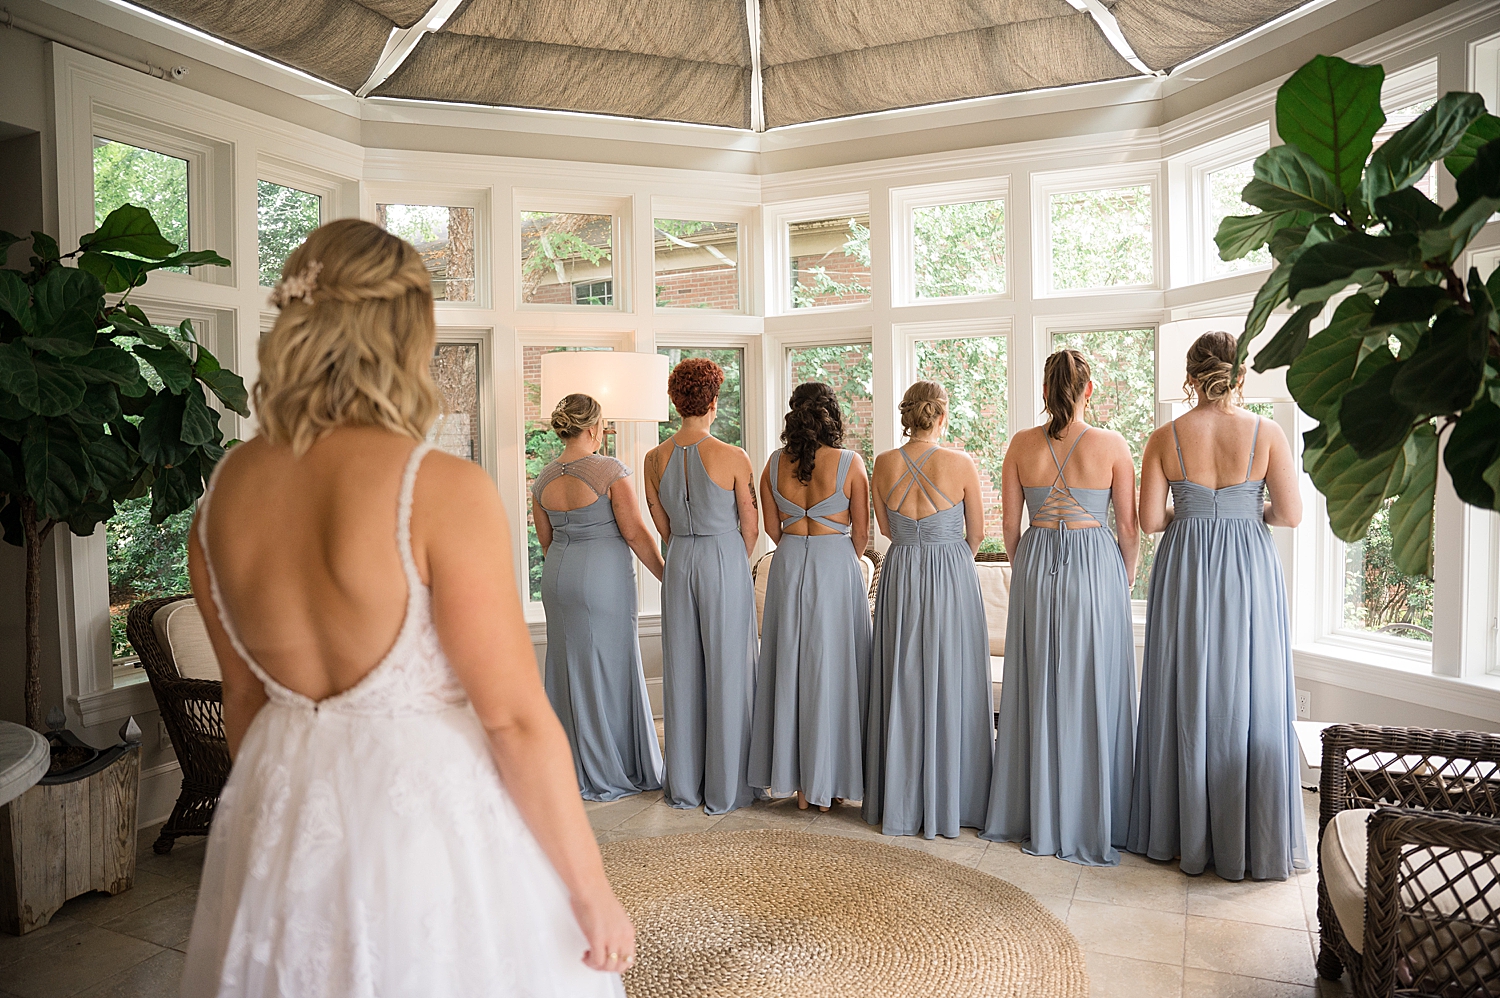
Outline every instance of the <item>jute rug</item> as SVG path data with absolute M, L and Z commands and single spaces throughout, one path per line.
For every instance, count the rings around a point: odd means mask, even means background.
M 1089 986 L 1080 949 L 1066 927 L 1032 897 L 1009 883 L 913 849 L 838 836 L 786 831 L 706 833 L 608 843 L 602 848 L 610 881 L 637 926 L 638 962 L 624 977 L 628 998 L 735 998 L 879 996 L 925 998 L 1087 998 Z

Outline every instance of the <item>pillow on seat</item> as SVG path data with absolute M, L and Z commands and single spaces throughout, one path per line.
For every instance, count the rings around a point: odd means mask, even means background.
M 152 625 L 158 640 L 172 658 L 180 676 L 187 679 L 222 681 L 221 670 L 197 605 L 193 599 L 184 599 L 165 605 L 152 616 Z
M 767 588 L 771 564 L 775 551 L 773 550 L 764 555 L 753 564 L 752 569 L 757 626 L 757 635 L 762 631 Z M 859 560 L 866 596 L 868 597 L 875 570 L 873 561 L 867 556 L 862 555 Z
M 1004 657 L 1009 603 L 1009 592 L 1011 577 L 1011 565 L 1007 562 L 976 562 L 975 566 L 978 577 L 988 631 L 991 656 Z

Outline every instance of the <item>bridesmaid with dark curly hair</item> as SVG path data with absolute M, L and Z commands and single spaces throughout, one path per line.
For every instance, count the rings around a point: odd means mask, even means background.
M 842 447 L 845 429 L 837 399 L 828 384 L 805 383 L 794 389 L 781 437 L 784 447 L 772 454 L 761 478 L 765 528 L 777 546 L 767 583 L 751 745 L 750 783 L 775 797 L 798 796 L 799 808 L 814 804 L 824 811 L 845 799 L 858 800 L 864 796 L 862 755 L 864 707 L 868 688 L 871 650 L 871 616 L 859 558 L 870 539 L 869 480 L 861 456 Z

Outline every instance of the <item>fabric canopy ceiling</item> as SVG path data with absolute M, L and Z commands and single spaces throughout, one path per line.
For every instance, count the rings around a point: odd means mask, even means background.
M 1142 75 L 1171 68 L 1302 5 L 1309 0 L 759 0 L 700 0 L 132 0 L 139 5 L 355 92 L 389 97 L 582 112 L 743 128 L 775 127 L 863 113 Z M 758 31 L 749 29 L 758 8 Z

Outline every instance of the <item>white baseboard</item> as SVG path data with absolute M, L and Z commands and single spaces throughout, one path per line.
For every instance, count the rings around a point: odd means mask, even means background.
M 182 775 L 179 763 L 175 760 L 142 770 L 140 783 L 137 827 L 142 828 L 162 823 L 168 818 L 181 790 Z
M 661 677 L 645 678 L 649 704 L 653 718 L 660 718 L 664 717 L 662 690 L 663 681 Z

